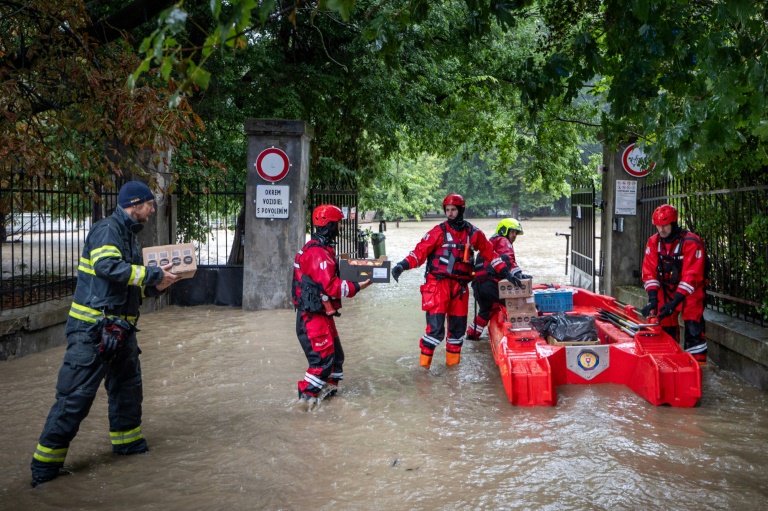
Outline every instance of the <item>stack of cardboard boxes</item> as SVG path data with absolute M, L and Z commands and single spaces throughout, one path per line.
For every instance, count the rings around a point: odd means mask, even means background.
M 513 329 L 527 329 L 531 328 L 530 323 L 531 318 L 538 316 L 538 312 L 536 308 L 535 299 L 532 292 L 532 279 L 521 279 L 523 287 L 519 288 L 515 286 L 506 280 L 502 280 L 498 283 L 499 289 L 499 297 L 505 301 L 507 318 Z

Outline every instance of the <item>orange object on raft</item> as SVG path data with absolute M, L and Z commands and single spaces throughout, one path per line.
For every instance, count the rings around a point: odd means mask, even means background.
M 693 407 L 701 397 L 701 369 L 693 357 L 684 351 L 674 339 L 657 326 L 643 328 L 637 334 L 631 335 L 610 323 L 599 319 L 598 307 L 641 324 L 633 306 L 620 306 L 614 298 L 567 286 L 554 286 L 562 290 L 573 289 L 573 310 L 567 313 L 594 316 L 600 344 L 563 346 L 550 344 L 534 329 L 513 329 L 504 311 L 495 314 L 488 325 L 491 345 L 495 361 L 499 367 L 505 390 L 512 404 L 524 406 L 553 406 L 557 404 L 557 387 L 566 384 L 589 384 L 608 383 L 623 384 L 654 405 L 667 404 L 676 407 Z M 533 290 L 547 287 L 538 285 Z

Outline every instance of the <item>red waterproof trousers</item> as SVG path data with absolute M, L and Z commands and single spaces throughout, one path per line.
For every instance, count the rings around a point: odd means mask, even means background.
M 306 395 L 317 397 L 327 382 L 336 385 L 343 379 L 343 370 L 344 354 L 335 324 L 334 318 L 321 313 L 313 313 L 297 311 L 296 328 L 297 336 L 307 358 L 308 366 L 303 379 L 298 382 L 298 390 Z
M 421 354 L 432 356 L 436 348 L 446 336 L 445 324 L 447 318 L 448 326 L 448 335 L 446 347 L 446 351 L 452 353 L 460 353 L 462 348 L 464 336 L 467 324 L 468 304 L 468 287 L 466 283 L 448 278 L 438 278 L 428 273 L 426 283 L 421 286 L 422 302 L 422 308 L 426 313 L 426 331 L 420 341 Z
M 705 304 L 705 293 L 703 288 L 696 288 L 692 294 L 688 295 L 671 315 L 661 320 L 660 324 L 663 330 L 672 336 L 675 340 L 679 341 L 679 318 L 681 314 L 684 324 L 684 349 L 691 354 L 698 360 L 706 361 L 707 349 L 705 334 L 705 322 L 703 315 Z M 659 309 L 668 301 L 664 292 L 660 290 L 658 294 L 659 300 Z

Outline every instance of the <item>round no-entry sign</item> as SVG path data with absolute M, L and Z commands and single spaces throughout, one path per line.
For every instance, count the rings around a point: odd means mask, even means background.
M 655 162 L 651 162 L 650 166 L 644 169 L 640 166 L 645 157 L 645 152 L 634 144 L 630 144 L 624 151 L 622 157 L 622 165 L 625 171 L 632 176 L 638 178 L 647 176 L 655 166 Z
M 278 148 L 272 147 L 262 151 L 257 157 L 255 165 L 258 175 L 263 179 L 270 182 L 276 182 L 285 178 L 291 165 L 287 155 L 284 151 Z

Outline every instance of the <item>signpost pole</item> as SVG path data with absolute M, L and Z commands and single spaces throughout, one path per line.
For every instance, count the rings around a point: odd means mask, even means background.
M 306 230 L 309 152 L 312 130 L 304 121 L 265 119 L 249 119 L 244 123 L 248 139 L 248 168 L 246 190 L 246 218 L 244 244 L 243 310 L 270 310 L 292 307 L 291 294 L 291 284 L 294 256 L 306 241 Z
M 641 263 L 640 256 L 646 241 L 642 235 L 643 230 L 639 222 L 637 196 L 638 190 L 648 174 L 654 170 L 655 164 L 648 162 L 642 150 L 634 142 L 620 147 L 616 153 L 604 147 L 602 173 L 602 201 L 604 205 L 601 215 L 601 249 L 604 264 L 601 277 L 601 293 L 614 296 L 617 286 L 635 285 L 639 283 L 638 271 Z

